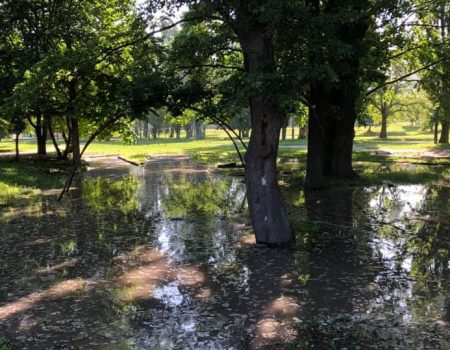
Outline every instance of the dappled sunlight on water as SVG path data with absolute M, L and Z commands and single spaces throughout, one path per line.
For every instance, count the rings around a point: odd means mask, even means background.
M 40 292 L 31 294 L 12 302 L 7 303 L 7 304 L 0 307 L 0 320 L 5 320 L 17 314 L 28 310 L 37 305 L 41 302 L 47 299 L 56 299 L 68 294 L 73 293 L 79 291 L 83 289 L 85 285 L 84 281 L 80 279 L 71 279 L 73 280 L 68 280 L 58 283 L 47 290 Z
M 282 349 L 290 347 L 302 349 L 345 348 L 378 349 L 421 349 L 448 348 L 450 344 L 450 189 L 436 186 L 397 186 L 347 187 L 295 195 L 295 204 L 303 216 L 294 218 L 301 224 L 296 229 L 298 245 L 293 249 L 271 249 L 257 245 L 246 214 L 245 193 L 242 178 L 217 175 L 183 157 L 155 158 L 140 168 L 114 167 L 108 169 L 96 168 L 75 184 L 75 188 L 62 204 L 39 203 L 31 210 L 2 217 L 0 229 L 0 331 L 19 349 L 71 348 L 78 349 Z

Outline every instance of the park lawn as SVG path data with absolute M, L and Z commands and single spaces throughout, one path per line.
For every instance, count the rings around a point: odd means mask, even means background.
M 63 162 L 48 158 L 42 158 L 32 155 L 25 155 L 18 163 L 11 157 L 0 157 L 0 209 L 3 207 L 20 207 L 29 205 L 42 199 L 43 195 L 49 190 L 62 188 L 70 166 L 69 162 Z
M 449 182 L 450 172 L 439 167 L 426 165 L 431 163 L 450 165 L 450 159 L 419 159 L 411 154 L 393 152 L 388 156 L 368 151 L 380 151 L 419 150 L 443 148 L 433 144 L 433 134 L 418 127 L 414 127 L 404 124 L 390 126 L 392 138 L 382 141 L 376 136 L 364 136 L 363 132 L 367 128 L 357 127 L 356 132 L 354 159 L 357 172 L 362 175 L 361 184 L 369 185 L 387 181 L 397 183 Z M 189 155 L 195 160 L 210 164 L 222 162 L 240 162 L 233 145 L 222 130 L 207 130 L 206 140 L 169 139 L 164 133 L 159 140 L 140 140 L 137 144 L 127 145 L 118 140 L 95 142 L 88 148 L 86 155 L 117 155 L 135 162 L 143 162 L 153 156 L 183 154 Z M 19 202 L 32 200 L 47 190 L 62 187 L 68 164 L 24 154 L 18 163 L 12 161 L 12 155 L 0 156 L 0 207 Z M 306 158 L 307 144 L 305 140 L 287 140 L 280 143 L 280 158 L 294 159 L 302 164 L 302 172 Z M 22 139 L 19 150 L 24 153 L 36 151 L 35 141 Z M 0 154 L 14 150 L 14 142 L 4 139 L 0 144 Z M 428 163 L 411 167 L 400 164 L 393 165 L 397 162 L 406 163 Z M 289 170 L 293 163 L 280 166 L 280 170 Z M 48 152 L 54 151 L 53 146 L 49 143 Z M 381 172 L 379 164 L 384 164 Z M 372 131 L 378 130 L 372 126 Z
M 181 154 L 196 155 L 203 153 L 213 153 L 217 154 L 234 152 L 233 144 L 222 130 L 207 129 L 207 138 L 203 140 L 184 139 L 184 133 L 179 140 L 168 138 L 168 134 L 162 134 L 158 140 L 140 140 L 134 145 L 123 144 L 120 140 L 115 140 L 91 143 L 85 155 L 117 155 L 136 162 L 142 162 L 152 156 L 161 155 Z M 372 127 L 373 136 L 366 136 L 367 127 L 356 127 L 355 152 L 380 151 L 404 151 L 449 148 L 446 146 L 433 144 L 433 133 L 418 126 L 411 126 L 405 123 L 401 123 L 389 126 L 389 138 L 383 141 L 378 138 L 379 127 Z M 306 153 L 307 144 L 306 140 L 288 139 L 291 133 L 289 128 L 287 141 L 280 141 L 280 156 L 303 157 Z M 20 152 L 28 153 L 36 151 L 35 141 L 23 139 L 20 143 Z M 14 152 L 14 143 L 9 140 L 2 140 L 0 144 L 0 152 Z M 48 148 L 49 152 L 54 152 L 53 144 L 49 143 Z M 298 127 L 294 133 L 298 136 Z

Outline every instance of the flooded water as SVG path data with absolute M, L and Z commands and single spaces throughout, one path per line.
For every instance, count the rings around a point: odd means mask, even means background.
M 248 222 L 242 177 L 227 177 L 211 173 L 204 167 L 182 158 L 153 159 L 143 167 L 114 166 L 91 169 L 61 205 L 50 198 L 20 212 L 12 211 L 2 216 L 0 230 L 0 343 L 8 341 L 12 349 L 354 349 L 450 349 L 450 188 L 427 185 L 357 187 L 296 194 L 293 216 L 296 223 L 297 245 L 294 249 L 276 250 L 255 245 Z

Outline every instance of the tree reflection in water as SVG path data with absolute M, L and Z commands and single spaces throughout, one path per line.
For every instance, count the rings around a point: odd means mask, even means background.
M 449 344 L 450 287 L 449 282 L 450 241 L 449 236 L 449 189 L 435 186 L 406 186 L 350 187 L 299 194 L 297 204 L 306 214 L 297 233 L 299 245 L 293 250 L 277 250 L 255 246 L 242 204 L 245 194 L 242 179 L 211 174 L 203 167 L 182 158 L 154 159 L 137 173 L 112 179 L 92 177 L 77 183 L 70 199 L 61 207 L 44 204 L 2 220 L 0 230 L 0 332 L 20 348 L 44 348 L 52 346 L 83 348 L 153 349 L 166 348 L 176 349 L 315 348 L 372 348 L 376 349 L 447 348 Z

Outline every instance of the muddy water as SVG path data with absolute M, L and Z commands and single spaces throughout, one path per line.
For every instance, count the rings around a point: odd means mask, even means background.
M 206 168 L 182 158 L 155 159 L 142 168 L 115 167 L 111 169 L 94 169 L 76 184 L 76 188 L 62 206 L 49 199 L 20 212 L 3 217 L 0 228 L 0 333 L 13 349 L 229 349 L 267 348 L 332 349 L 445 349 L 450 347 L 450 202 L 450 189 L 431 186 L 382 186 L 366 188 L 344 188 L 319 192 L 299 193 L 294 203 L 298 247 L 291 250 L 276 250 L 255 246 L 246 214 L 242 178 L 213 175 Z

